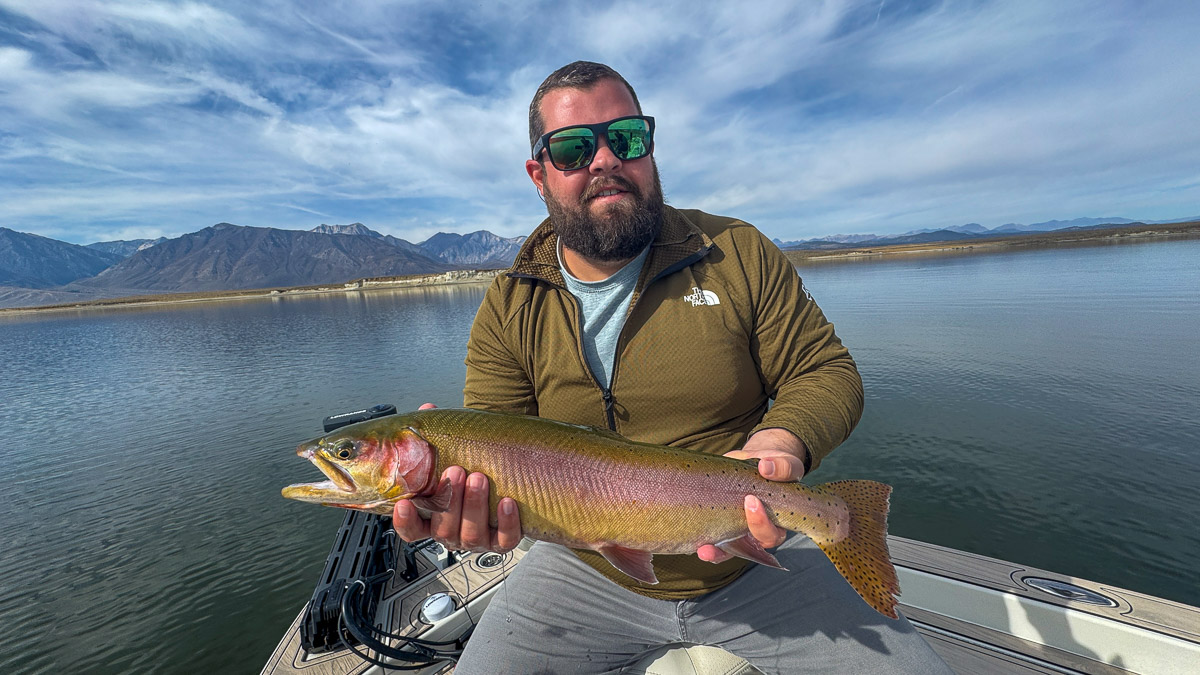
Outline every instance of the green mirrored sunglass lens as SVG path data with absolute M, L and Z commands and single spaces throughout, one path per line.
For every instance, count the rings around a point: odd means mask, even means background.
M 595 147 L 594 137 L 589 129 L 570 129 L 558 133 L 550 137 L 548 144 L 548 149 L 552 162 L 561 169 L 570 170 L 587 164 L 593 156 Z
M 621 159 L 632 159 L 639 158 L 648 153 L 647 142 L 647 137 L 649 133 L 649 126 L 646 121 L 638 119 L 630 119 L 613 123 L 608 130 L 608 141 L 614 153 Z
M 609 144 L 615 154 L 622 159 L 632 159 L 639 158 L 647 153 L 645 132 L 614 131 L 610 130 L 608 136 Z

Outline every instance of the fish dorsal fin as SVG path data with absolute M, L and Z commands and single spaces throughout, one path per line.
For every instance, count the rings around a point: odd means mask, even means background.
M 658 583 L 652 564 L 652 554 L 646 551 L 633 549 L 613 544 L 609 544 L 600 547 L 597 551 L 616 568 L 631 577 L 644 583 L 653 585 Z
M 427 495 L 412 498 L 412 502 L 419 508 L 434 512 L 444 512 L 449 510 L 453 493 L 451 481 L 447 478 L 443 478 L 434 493 Z
M 757 539 L 748 534 L 741 537 L 725 541 L 717 544 L 717 548 L 727 553 L 768 566 L 780 569 L 785 569 L 771 553 L 765 550 Z

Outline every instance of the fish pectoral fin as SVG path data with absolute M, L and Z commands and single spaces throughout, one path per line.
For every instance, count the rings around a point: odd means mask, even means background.
M 451 481 L 444 477 L 433 494 L 429 495 L 412 498 L 412 502 L 419 508 L 434 512 L 444 512 L 449 510 L 453 491 Z
M 741 537 L 718 543 L 716 547 L 729 554 L 768 566 L 780 569 L 785 569 L 772 554 L 763 548 L 759 541 L 749 534 Z
M 658 583 L 652 564 L 652 553 L 611 544 L 602 546 L 597 551 L 617 569 L 635 579 L 644 583 L 653 585 Z

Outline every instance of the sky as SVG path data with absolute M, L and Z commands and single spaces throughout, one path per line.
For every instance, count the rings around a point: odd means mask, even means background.
M 526 111 L 536 86 L 554 69 L 578 59 L 604 62 L 622 73 L 637 91 L 645 113 L 656 118 L 655 154 L 668 204 L 742 218 L 775 239 L 796 240 L 841 233 L 886 234 L 975 223 L 988 227 L 1086 216 L 1165 220 L 1200 216 L 1200 2 L 1186 1 L 973 1 L 608 2 L 458 1 L 0 0 L 0 226 L 75 243 L 178 236 L 219 222 L 292 229 L 356 222 L 417 243 L 440 231 L 526 235 L 546 214 L 523 167 L 529 151 Z

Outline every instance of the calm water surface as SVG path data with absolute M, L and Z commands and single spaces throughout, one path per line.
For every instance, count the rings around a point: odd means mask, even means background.
M 0 427 L 7 482 L 0 508 L 0 626 L 4 626 L 0 672 L 49 672 L 67 668 L 90 672 L 257 672 L 311 592 L 342 514 L 281 499 L 280 486 L 319 476 L 292 452 L 297 443 L 319 433 L 323 416 L 380 402 L 411 409 L 426 401 L 460 403 L 466 334 L 485 287 L 462 286 L 0 318 Z M 1196 583 L 1200 471 L 1200 240 L 1016 253 L 813 265 L 800 268 L 806 283 L 856 357 L 866 385 L 867 410 L 853 437 L 823 464 L 814 481 L 866 476 L 894 484 L 892 532 L 1200 605 Z

